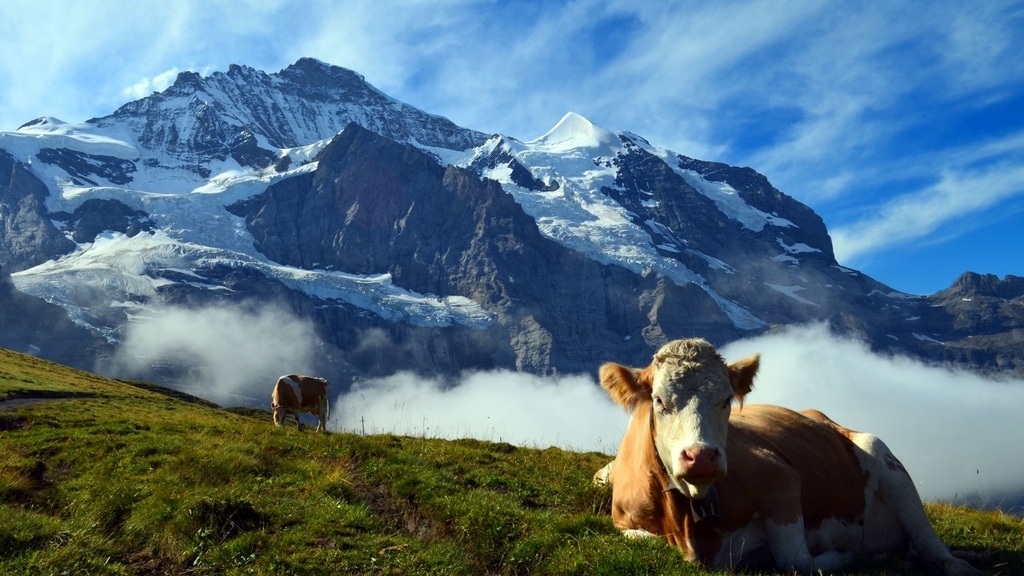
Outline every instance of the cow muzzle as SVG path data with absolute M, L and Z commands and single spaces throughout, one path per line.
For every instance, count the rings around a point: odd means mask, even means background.
M 686 481 L 697 484 L 711 483 L 724 475 L 724 471 L 720 465 L 722 460 L 720 449 L 708 446 L 697 446 L 682 451 L 679 462 L 680 476 Z
M 705 497 L 715 482 L 726 476 L 727 472 L 724 457 L 719 449 L 709 446 L 695 446 L 682 451 L 675 461 L 674 482 L 679 489 L 693 499 L 701 499 Z

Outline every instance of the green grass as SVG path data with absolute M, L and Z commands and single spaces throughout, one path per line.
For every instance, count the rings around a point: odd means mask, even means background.
M 0 349 L 0 398 L 48 397 L 52 400 L 0 413 L 0 574 L 599 574 L 706 574 L 660 540 L 630 541 L 620 536 L 609 521 L 610 491 L 591 486 L 592 473 L 608 461 L 609 455 L 523 448 L 473 440 L 448 441 L 388 435 L 322 434 L 272 426 L 269 413 L 250 410 L 223 410 L 201 400 L 144 383 L 114 381 Z M 974 555 L 974 563 L 994 574 L 1024 574 L 1024 523 L 1020 518 L 944 505 L 927 506 L 943 540 Z M 896 560 L 862 565 L 858 573 L 878 575 L 918 573 Z

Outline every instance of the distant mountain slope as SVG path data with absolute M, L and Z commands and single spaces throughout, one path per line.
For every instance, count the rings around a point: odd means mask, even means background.
M 112 345 L 95 333 L 72 322 L 63 308 L 22 293 L 15 289 L 9 275 L 0 266 L 0 347 L 28 354 L 41 354 L 62 359 L 70 366 L 93 366 L 97 357 L 108 356 L 112 351 Z
M 238 65 L 206 77 L 184 72 L 170 89 L 124 105 L 111 115 L 73 125 L 46 116 L 0 136 L 0 262 L 21 297 L 33 296 L 62 308 L 72 323 L 105 342 L 105 355 L 122 343 L 131 324 L 170 306 L 276 305 L 314 324 L 321 371 L 343 375 L 381 375 L 404 369 L 431 374 L 504 367 L 539 373 L 591 372 L 605 358 L 642 363 L 667 339 L 699 334 L 718 344 L 787 324 L 826 321 L 839 331 L 858 335 L 878 350 L 962 365 L 981 372 L 1024 374 L 1019 278 L 966 280 L 930 298 L 904 295 L 836 262 L 826 227 L 814 211 L 785 194 L 754 170 L 698 160 L 653 145 L 637 134 L 609 131 L 571 112 L 532 142 L 470 130 L 385 96 L 356 73 L 308 58 L 271 75 Z M 79 333 L 53 330 L 33 344 L 42 356 L 67 361 Z

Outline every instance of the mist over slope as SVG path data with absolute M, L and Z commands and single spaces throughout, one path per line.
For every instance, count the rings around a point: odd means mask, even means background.
M 968 500 L 998 507 L 1004 497 L 1012 495 L 1018 508 L 1024 501 L 1024 455 L 1017 440 L 1024 436 L 1024 422 L 1019 415 L 1019 408 L 1024 405 L 1024 380 L 1013 378 L 991 379 L 963 369 L 951 369 L 903 356 L 872 353 L 862 340 L 832 336 L 825 325 L 812 325 L 729 344 L 721 350 L 726 358 L 739 358 L 759 351 L 762 355 L 760 374 L 748 401 L 777 404 L 799 410 L 817 408 L 848 428 L 871 432 L 885 441 L 908 469 L 925 499 Z
M 797 410 L 817 408 L 846 427 L 879 435 L 902 461 L 915 480 L 922 497 L 928 500 L 960 500 L 988 506 L 1017 505 L 1024 492 L 1024 463 L 1018 443 L 1024 432 L 1018 409 L 1024 404 L 1024 380 L 991 380 L 969 372 L 932 366 L 906 357 L 881 355 L 871 352 L 863 342 L 833 335 L 825 325 L 810 325 L 732 343 L 719 350 L 728 361 L 759 352 L 762 356 L 760 372 L 747 402 L 777 404 Z M 535 447 L 557 446 L 566 449 L 615 453 L 630 418 L 598 388 L 594 375 L 559 378 L 540 378 L 510 371 L 472 372 L 454 381 L 429 380 L 406 374 L 361 382 L 334 403 L 333 429 L 370 433 L 381 432 L 441 438 L 468 437 Z
M 44 116 L 0 137 L 0 295 L 5 345 L 104 374 L 157 381 L 229 405 L 267 406 L 272 382 L 281 374 L 305 372 L 325 376 L 335 385 L 335 428 L 447 437 L 467 437 L 613 453 L 629 418 L 603 397 L 592 378 L 604 360 L 643 366 L 668 339 L 705 337 L 731 357 L 763 352 L 763 371 L 751 401 L 821 409 L 846 426 L 878 433 L 902 457 L 928 498 L 1018 490 L 1020 428 L 1011 411 L 1024 389 L 1024 279 L 966 273 L 948 289 L 927 297 L 903 294 L 837 262 L 823 219 L 753 169 L 692 158 L 625 130 L 611 130 L 569 111 L 538 139 L 487 135 L 396 101 L 365 82 L 359 74 L 307 58 L 271 75 L 239 65 L 206 77 L 186 72 L 166 91 L 126 104 L 107 116 L 74 124 Z
M 815 407 L 849 428 L 873 433 L 883 439 L 911 472 L 924 499 L 965 501 L 986 506 L 1019 506 L 1024 489 L 1024 463 L 1017 440 L 1024 436 L 1024 423 L 1017 412 L 1024 403 L 1024 379 L 994 379 L 897 355 L 878 354 L 856 338 L 835 335 L 825 324 L 812 324 L 733 342 L 719 348 L 727 362 L 760 352 L 760 371 L 747 402 L 776 404 L 799 410 Z M 371 434 L 385 433 L 436 438 L 472 438 L 542 448 L 549 446 L 614 455 L 630 418 L 597 386 L 596 373 L 601 361 L 620 361 L 617 357 L 599 358 L 588 371 L 573 375 L 541 376 L 504 369 L 472 370 L 449 376 L 426 376 L 404 371 L 385 377 L 335 381 L 330 429 Z M 311 323 L 282 309 L 241 308 L 173 309 L 134 324 L 110 370 L 133 376 L 186 356 L 191 366 L 183 389 L 222 404 L 268 408 L 272 383 L 283 373 L 318 373 L 319 345 Z M 383 335 L 365 335 L 368 348 Z

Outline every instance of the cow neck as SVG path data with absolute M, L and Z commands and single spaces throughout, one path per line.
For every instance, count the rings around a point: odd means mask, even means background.
M 690 502 L 691 514 L 693 519 L 697 522 L 718 519 L 719 515 L 719 498 L 715 485 L 710 487 L 705 498 L 698 500 L 690 497 L 681 491 L 672 479 L 659 453 L 655 440 L 655 408 L 652 402 L 649 417 L 649 424 L 651 440 L 655 458 L 667 485 L 664 492 L 675 490 Z

